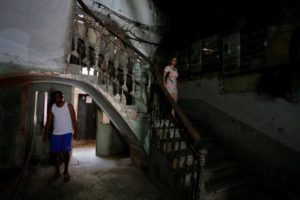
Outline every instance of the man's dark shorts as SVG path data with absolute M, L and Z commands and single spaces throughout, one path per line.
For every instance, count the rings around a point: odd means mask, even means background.
M 51 135 L 50 140 L 50 152 L 69 152 L 71 149 L 72 133 L 65 133 L 67 134 L 59 135 Z

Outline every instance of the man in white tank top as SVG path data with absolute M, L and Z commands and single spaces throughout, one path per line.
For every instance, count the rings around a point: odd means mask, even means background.
M 46 143 L 49 137 L 50 141 L 50 152 L 53 154 L 55 163 L 55 172 L 52 178 L 54 180 L 61 176 L 59 163 L 60 163 L 61 154 L 63 155 L 64 167 L 64 181 L 67 182 L 70 178 L 68 170 L 70 155 L 72 135 L 73 135 L 74 139 L 78 138 L 77 124 L 76 120 L 75 113 L 73 106 L 69 103 L 64 101 L 63 96 L 63 92 L 59 91 L 54 92 L 55 102 L 48 110 L 47 122 L 46 125 L 43 140 Z M 53 124 L 53 133 L 49 136 L 50 128 Z

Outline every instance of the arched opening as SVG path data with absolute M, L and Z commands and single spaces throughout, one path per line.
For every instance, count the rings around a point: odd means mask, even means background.
M 49 158 L 45 155 L 50 155 L 48 145 L 43 144 L 42 139 L 46 123 L 47 115 L 47 109 L 51 108 L 54 103 L 53 94 L 56 90 L 63 91 L 65 102 L 73 105 L 75 111 L 78 128 L 78 141 L 74 140 L 73 142 L 71 154 L 71 161 L 78 164 L 82 162 L 81 160 L 85 160 L 89 162 L 95 162 L 100 160 L 92 157 L 111 157 L 116 156 L 126 158 L 130 157 L 128 144 L 124 141 L 119 132 L 104 111 L 96 104 L 94 99 L 86 92 L 76 87 L 62 84 L 60 83 L 36 83 L 29 86 L 30 90 L 28 98 L 33 100 L 29 102 L 29 112 L 33 114 L 33 117 L 30 117 L 28 124 L 30 128 L 29 132 L 35 134 L 36 140 L 35 147 L 35 152 L 33 159 L 37 162 L 49 162 Z M 101 166 L 101 162 L 99 162 L 99 167 Z
M 95 109 L 96 132 L 104 133 L 105 129 L 98 129 L 97 124 L 104 125 L 109 125 L 111 132 L 101 136 L 103 140 L 98 143 L 97 138 L 100 135 L 92 134 L 92 138 L 87 138 L 91 135 L 83 135 L 83 138 L 92 139 L 92 141 L 83 139 L 76 144 L 74 149 L 70 164 L 70 173 L 74 182 L 72 186 L 74 190 L 88 187 L 89 189 L 93 189 L 93 181 L 98 180 L 103 175 L 107 173 L 109 179 L 100 179 L 106 188 L 105 182 L 107 182 L 107 187 L 111 187 L 110 181 L 124 181 L 123 184 L 129 186 L 134 183 L 127 180 L 128 176 L 133 176 L 133 180 L 139 179 L 141 185 L 144 185 L 143 181 L 149 180 L 137 178 L 145 176 L 139 170 L 131 165 L 131 160 L 128 156 L 132 151 L 132 146 L 140 148 L 138 143 L 126 122 L 118 112 L 103 95 L 92 86 L 85 82 L 72 79 L 68 79 L 57 77 L 27 76 L 7 77 L 1 79 L 0 86 L 2 93 L 0 100 L 8 104 L 1 104 L 8 107 L 1 110 L 9 115 L 20 115 L 20 118 L 13 117 L 17 122 L 13 125 L 20 128 L 21 132 L 13 135 L 1 133 L 1 139 L 7 138 L 6 142 L 12 147 L 3 153 L 1 157 L 10 155 L 11 159 L 4 163 L 1 169 L 5 167 L 10 168 L 23 166 L 30 153 L 36 165 L 32 165 L 37 172 L 30 182 L 31 187 L 25 199 L 37 199 L 43 192 L 40 187 L 48 188 L 46 192 L 49 197 L 54 197 L 56 192 L 60 192 L 64 195 L 69 191 L 61 191 L 49 186 L 47 179 L 52 173 L 53 169 L 50 165 L 44 168 L 39 163 L 45 156 L 44 152 L 48 152 L 47 147 L 43 146 L 42 139 L 43 128 L 45 121 L 45 114 L 47 106 L 50 102 L 51 93 L 55 90 L 62 90 L 67 101 L 75 105 L 74 99 L 78 98 L 77 109 L 79 105 L 79 97 L 86 103 L 94 102 L 96 106 L 92 109 Z M 122 136 L 123 144 L 126 143 L 126 147 L 124 151 L 108 151 L 112 149 L 107 149 L 107 156 L 115 156 L 113 157 L 96 157 L 97 149 L 103 146 L 103 141 L 110 133 L 111 137 Z M 35 139 L 35 149 L 32 154 L 30 148 L 33 136 Z M 11 186 L 15 185 L 19 171 L 17 171 L 16 176 L 12 179 Z M 11 108 L 16 105 L 20 105 L 13 109 L 13 113 L 9 113 Z M 105 153 L 103 148 L 99 151 Z M 6 147 L 1 144 L 2 149 Z M 80 92 L 73 92 L 80 89 Z M 107 145 L 109 141 L 104 141 Z M 90 193 L 86 190 L 85 194 Z M 31 171 L 30 167 L 27 172 Z

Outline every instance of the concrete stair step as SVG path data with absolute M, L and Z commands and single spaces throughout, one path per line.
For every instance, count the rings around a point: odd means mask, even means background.
M 186 146 L 185 137 L 180 136 L 180 130 L 178 129 L 172 129 L 167 131 L 159 130 L 157 132 L 157 137 L 160 143 L 166 151 L 178 151 L 180 146 L 180 150 L 185 150 L 187 145 Z M 216 147 L 216 145 L 214 141 L 214 139 L 215 138 L 207 136 L 209 137 L 202 137 L 199 145 L 203 148 L 207 149 L 211 149 Z
M 159 145 L 160 145 L 159 149 L 165 153 L 167 158 L 176 159 L 174 162 L 177 162 L 176 166 L 178 166 L 182 167 L 184 162 L 185 163 L 187 167 L 193 164 L 193 157 L 192 152 L 187 152 L 187 146 L 185 142 L 177 138 L 173 138 L 171 139 L 159 139 Z M 215 144 L 213 144 L 213 138 L 203 138 L 202 141 L 202 146 L 205 148 L 210 146 L 215 146 Z M 224 160 L 223 158 L 222 160 L 224 153 L 219 149 L 221 148 L 214 148 L 212 149 L 217 149 L 211 152 L 213 153 L 218 150 L 219 154 L 212 154 L 210 154 L 215 156 L 216 161 Z M 187 159 L 185 162 L 185 157 L 187 154 Z M 215 162 L 206 162 L 209 163 L 217 163 Z M 208 144 L 211 143 L 212 141 L 212 144 Z
M 211 132 L 211 128 L 207 125 L 203 124 L 197 119 L 191 118 L 193 117 L 188 117 L 189 120 L 192 124 L 196 130 L 203 131 L 204 133 L 208 133 Z
M 201 136 L 200 139 L 200 144 L 204 146 L 215 145 L 216 141 L 215 138 L 207 135 L 203 135 L 205 136 Z
M 256 185 L 253 189 L 252 191 L 248 191 L 243 193 L 245 194 L 237 195 L 233 198 L 230 199 L 234 200 L 238 200 L 240 199 L 247 200 L 299 200 L 299 198 L 294 199 L 279 192 L 275 190 L 269 191 L 271 190 L 267 190 L 263 185 Z
M 181 138 L 180 133 L 180 129 L 172 129 L 166 130 L 168 129 L 159 128 L 157 131 L 157 135 L 159 139 L 174 138 L 174 139 L 177 138 Z
M 294 193 L 300 189 L 291 191 L 289 186 L 289 192 L 280 192 L 273 189 L 269 190 L 262 184 L 256 176 L 247 173 L 247 171 L 241 163 L 232 160 L 230 153 L 226 150 L 227 148 L 222 146 L 218 141 L 213 139 L 213 131 L 210 127 L 203 124 L 197 119 L 188 116 L 190 121 L 201 136 L 209 137 L 212 136 L 209 142 L 205 142 L 201 144 L 207 149 L 206 163 L 203 176 L 206 184 L 206 196 L 205 200 L 284 200 L 300 200 L 300 192 Z
M 231 200 L 236 198 L 241 199 L 245 199 L 243 198 L 238 198 L 248 194 L 252 191 L 254 190 L 256 183 L 257 178 L 249 174 L 232 174 L 234 175 L 226 176 L 206 182 L 205 186 L 206 188 L 206 192 L 207 200 Z
M 211 163 L 216 162 L 221 160 L 225 160 L 229 158 L 230 158 L 230 154 L 223 148 L 217 142 L 213 137 L 208 136 L 205 138 L 203 138 L 198 146 L 203 149 L 207 150 L 206 158 L 206 163 Z
M 198 145 L 196 146 L 200 146 L 198 147 L 203 148 L 207 150 L 207 151 L 214 150 L 216 148 L 220 149 L 219 145 L 216 142 L 215 138 L 208 136 L 204 137 L 202 137 Z
M 221 174 L 223 170 L 223 173 L 225 174 L 224 170 L 225 171 L 229 171 L 233 173 L 234 172 L 240 171 L 241 166 L 239 162 L 228 160 L 219 160 L 215 162 L 210 162 L 205 165 L 205 173 L 211 174 L 212 173 L 219 173 Z M 171 152 L 167 152 L 167 156 L 169 157 L 173 157 L 175 161 L 179 167 L 183 167 L 184 163 L 187 167 L 188 166 L 192 165 L 194 160 L 194 156 L 190 153 L 186 154 L 186 153 L 183 149 L 181 152 L 175 151 Z M 230 172 L 226 172 L 227 174 Z
M 160 138 L 162 138 L 168 136 L 170 138 L 178 138 L 182 137 L 181 135 L 183 132 L 183 130 L 179 128 L 175 128 L 171 127 L 172 128 L 160 127 L 156 127 L 157 133 Z M 200 137 L 201 143 L 205 144 L 207 142 L 214 141 L 216 140 L 212 137 L 208 135 L 204 135 Z
M 167 119 L 159 119 L 152 122 L 154 123 L 151 125 L 155 125 L 153 126 L 157 128 L 170 127 L 175 127 L 174 121 L 173 123 L 171 120 Z
M 168 119 L 159 119 L 161 120 L 157 120 L 153 121 L 153 124 L 152 124 L 155 128 L 159 129 L 174 128 L 179 128 L 177 127 L 176 127 L 174 122 Z M 206 136 L 209 131 L 208 132 L 209 128 L 207 127 L 197 126 L 193 127 L 196 129 L 201 137 L 206 137 Z M 193 122 L 192 125 L 194 126 Z
M 300 189 L 299 191 L 300 187 L 298 181 L 293 181 L 292 183 L 290 182 L 289 184 L 289 182 L 282 184 L 280 184 L 280 189 L 281 193 L 283 193 L 284 194 L 286 199 L 291 200 L 300 200 Z
M 176 151 L 175 153 L 173 152 L 167 153 L 165 158 L 167 163 L 169 163 L 169 164 L 173 171 L 174 170 L 181 170 L 186 171 L 187 174 L 195 169 L 194 166 L 195 163 L 197 166 L 197 161 L 196 161 L 194 156 L 191 153 L 186 155 L 182 150 L 182 153 L 180 158 L 177 153 Z
M 216 146 L 212 146 L 214 147 L 207 148 L 206 162 L 207 164 L 212 163 L 213 163 L 217 162 L 221 160 L 225 160 L 230 159 L 230 156 L 228 152 L 224 149 L 220 148 Z
M 180 140 L 184 141 L 185 139 L 186 138 L 182 136 L 179 130 L 180 129 L 175 129 L 177 130 L 167 130 L 169 131 L 158 130 L 157 133 L 158 139 L 162 140 L 160 141 L 165 141 L 167 142 L 171 140 L 176 141 L 180 141 Z M 202 137 L 200 140 L 199 145 L 203 146 L 203 147 L 207 148 L 211 147 L 211 148 L 216 146 L 215 141 L 216 140 L 212 137 Z
M 164 141 L 161 143 L 161 147 L 160 147 L 163 152 L 176 153 L 180 154 L 180 151 L 183 151 L 187 149 L 187 145 L 186 145 L 185 141 L 179 141 L 175 142 L 177 141 L 170 142 L 172 141 L 166 142 L 168 141 Z M 185 153 L 184 151 L 183 153 Z
M 212 136 L 205 131 L 205 135 L 204 133 L 200 142 L 201 147 L 206 149 L 207 150 L 206 161 L 207 163 L 214 162 L 221 160 L 224 160 L 230 158 L 230 154 L 226 151 L 226 148 L 222 148 L 224 147 Z
M 227 160 L 222 160 L 217 162 L 211 163 L 207 163 L 204 168 L 204 177 L 205 181 L 207 181 L 234 174 L 240 173 L 241 171 L 241 166 L 239 162 Z

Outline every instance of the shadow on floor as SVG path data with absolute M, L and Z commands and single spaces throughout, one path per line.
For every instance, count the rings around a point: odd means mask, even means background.
M 159 191 L 157 187 L 151 183 L 142 170 L 139 169 L 132 165 L 129 157 L 114 156 L 102 158 L 95 156 L 95 141 L 82 141 L 74 143 L 70 162 L 69 171 L 71 177 L 69 182 L 65 183 L 62 177 L 54 181 L 48 181 L 53 174 L 54 170 L 53 166 L 47 165 L 39 166 L 35 173 L 32 174 L 23 199 L 28 200 L 42 199 L 45 200 L 66 200 L 70 199 L 101 200 L 145 200 L 143 199 L 154 200 L 162 199 Z M 63 164 L 60 168 L 63 169 Z

